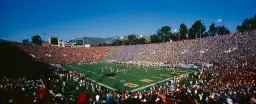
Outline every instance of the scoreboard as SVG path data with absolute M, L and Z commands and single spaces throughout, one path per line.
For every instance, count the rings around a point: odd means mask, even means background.
M 79 46 L 83 46 L 84 44 L 84 40 L 80 39 L 82 40 L 76 40 L 76 45 Z
M 59 38 L 57 37 L 50 37 L 49 40 L 50 45 L 57 46 L 59 46 Z

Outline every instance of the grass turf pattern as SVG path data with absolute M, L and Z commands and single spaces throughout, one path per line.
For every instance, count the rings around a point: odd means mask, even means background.
M 109 88 L 113 90 L 117 89 L 124 90 L 128 90 L 132 92 L 135 91 L 140 90 L 155 84 L 156 83 L 164 81 L 173 77 L 175 71 L 177 76 L 178 76 L 182 74 L 194 72 L 190 69 L 177 69 L 169 68 L 147 67 L 141 67 L 130 65 L 127 68 L 127 65 L 123 64 L 114 64 L 108 65 L 105 63 L 94 63 L 92 64 L 79 64 L 67 65 L 63 67 L 67 70 L 74 70 L 83 74 L 90 78 L 90 79 L 103 86 Z M 126 73 L 122 72 L 111 76 L 107 76 L 103 74 L 110 73 L 111 73 L 109 69 L 106 69 L 106 66 L 109 66 L 116 70 L 116 69 L 120 70 L 121 69 L 126 69 L 129 71 Z M 103 68 L 103 73 L 102 71 Z

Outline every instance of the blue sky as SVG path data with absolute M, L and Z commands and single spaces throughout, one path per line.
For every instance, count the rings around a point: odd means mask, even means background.
M 235 28 L 246 18 L 251 17 L 256 14 L 256 0 L 182 0 L 0 0 L 0 39 L 5 39 L 15 41 L 19 41 L 24 38 L 28 38 L 31 39 L 31 36 L 38 34 L 46 33 L 46 35 L 40 35 L 45 40 L 51 36 L 57 36 L 64 40 L 68 40 L 80 37 L 101 37 L 120 36 L 134 34 L 150 35 L 154 33 L 162 26 L 167 25 L 171 26 L 172 30 L 176 29 L 178 30 L 180 24 L 184 23 L 190 27 L 196 20 L 202 20 L 207 27 L 218 18 L 223 18 L 223 24 L 227 26 L 231 24 L 231 31 L 235 32 Z

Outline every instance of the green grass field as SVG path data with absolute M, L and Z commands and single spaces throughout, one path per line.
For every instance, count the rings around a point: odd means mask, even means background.
M 182 74 L 194 72 L 190 69 L 183 69 L 179 70 L 171 68 L 166 69 L 166 68 L 146 67 L 145 68 L 136 66 L 129 65 L 129 67 L 127 68 L 127 65 L 119 64 L 110 64 L 113 69 L 129 69 L 127 73 L 118 73 L 112 76 L 107 76 L 103 74 L 110 73 L 111 73 L 109 69 L 105 69 L 102 73 L 102 69 L 106 68 L 106 63 L 95 63 L 93 64 L 87 64 L 77 65 L 79 64 L 68 65 L 64 66 L 65 69 L 70 70 L 74 70 L 84 74 L 91 77 L 88 77 L 93 81 L 103 86 L 113 90 L 119 89 L 122 90 L 128 90 L 132 92 L 140 90 L 153 85 L 156 83 L 160 83 L 168 80 L 172 78 L 173 76 L 174 71 L 176 71 L 176 75 L 178 76 Z

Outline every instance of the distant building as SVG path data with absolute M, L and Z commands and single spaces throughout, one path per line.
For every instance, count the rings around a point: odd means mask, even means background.
M 90 47 L 90 44 L 85 44 L 84 47 Z
M 65 42 L 60 42 L 59 46 L 62 47 L 66 47 L 68 43 L 64 41 Z

